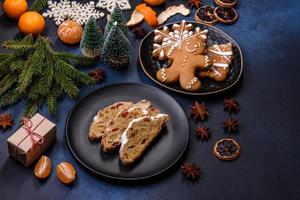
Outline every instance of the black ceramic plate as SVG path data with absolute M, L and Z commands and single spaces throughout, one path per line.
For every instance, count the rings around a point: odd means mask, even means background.
M 172 97 L 160 90 L 151 86 L 133 83 L 128 83 L 124 84 L 118 84 L 105 87 L 95 91 L 80 100 L 72 109 L 68 117 L 66 125 L 66 139 L 70 150 L 77 160 L 88 169 L 95 173 L 109 178 L 121 180 L 135 180 L 148 178 L 161 173 L 170 168 L 181 156 L 184 152 L 188 144 L 189 138 L 189 125 L 185 113 L 180 106 Z M 161 112 L 169 115 L 170 119 L 160 135 L 145 153 L 143 157 L 132 167 L 124 167 L 119 160 L 118 153 L 112 154 L 108 154 L 101 151 L 98 143 L 90 142 L 88 138 L 88 131 L 91 123 L 98 110 L 118 101 L 129 101 L 136 102 L 143 99 L 147 99 L 151 101 L 154 106 L 161 110 Z
M 208 36 L 207 45 L 210 46 L 214 44 L 221 44 L 230 42 L 233 46 L 233 50 L 234 58 L 231 67 L 230 74 L 224 82 L 217 82 L 207 78 L 201 80 L 202 85 L 199 91 L 191 92 L 186 91 L 181 88 L 178 83 L 174 84 L 164 84 L 160 82 L 156 78 L 156 73 L 161 67 L 165 67 L 168 63 L 161 63 L 157 58 L 153 58 L 152 53 L 153 40 L 154 36 L 154 31 L 153 31 L 146 35 L 146 36 L 141 43 L 139 50 L 139 55 L 140 63 L 144 71 L 148 77 L 158 84 L 164 87 L 174 91 L 186 94 L 193 95 L 206 95 L 221 92 L 230 88 L 236 84 L 241 76 L 243 69 L 243 62 L 242 53 L 240 48 L 236 42 L 229 36 L 225 33 L 216 27 L 196 22 L 188 22 L 193 24 L 195 27 L 199 27 L 202 29 L 208 29 Z M 171 27 L 174 23 L 170 23 L 172 24 L 167 24 L 157 28 L 160 29 L 164 26 Z M 179 23 L 181 22 L 174 22 Z

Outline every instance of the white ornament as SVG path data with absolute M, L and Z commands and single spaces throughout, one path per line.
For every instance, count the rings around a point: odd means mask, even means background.
M 75 1 L 70 2 L 69 0 L 62 0 L 59 2 L 53 1 L 49 0 L 51 1 L 48 1 L 48 6 L 49 10 L 48 10 L 42 15 L 45 17 L 53 18 L 53 21 L 54 19 L 56 25 L 60 25 L 61 23 L 67 19 L 71 19 L 82 25 L 83 25 L 87 22 L 90 17 L 94 17 L 95 20 L 99 19 L 103 17 L 104 17 L 104 13 L 97 10 L 96 9 L 94 1 L 90 1 L 89 3 L 82 4 Z
M 96 20 L 101 18 L 104 17 L 104 13 L 97 10 L 96 11 L 95 4 L 92 0 L 88 3 L 84 4 L 78 3 L 75 1 L 74 0 L 71 4 L 71 11 L 72 11 L 69 16 L 69 17 L 74 20 L 78 23 L 82 25 L 86 24 L 89 18 L 92 17 Z
M 61 0 L 59 3 L 55 1 L 48 1 L 48 8 L 50 9 L 43 13 L 43 16 L 46 17 L 53 18 L 57 26 L 58 25 L 60 24 L 68 18 L 71 8 L 71 2 L 67 0 Z
M 131 4 L 130 6 L 129 0 L 99 0 L 99 1 L 96 6 L 97 7 L 105 9 L 109 12 L 112 13 L 113 10 L 117 3 L 118 5 L 119 6 L 121 10 L 126 10 L 131 9 Z

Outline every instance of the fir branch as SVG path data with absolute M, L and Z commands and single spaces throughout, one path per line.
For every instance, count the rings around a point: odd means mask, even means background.
M 7 59 L 7 58 L 11 55 L 7 53 L 6 55 L 6 53 L 2 53 L 1 55 L 0 53 L 0 62 L 1 62 Z
M 55 52 L 51 47 L 51 39 L 40 36 L 34 41 L 32 36 L 28 35 L 22 40 L 12 40 L 4 42 L 3 46 L 13 52 L 9 54 L 0 54 L 0 107 L 8 106 L 16 103 L 23 99 L 26 99 L 26 109 L 23 115 L 27 115 L 31 116 L 36 113 L 41 105 L 45 102 L 47 102 L 49 111 L 53 115 L 56 111 L 57 101 L 59 97 L 65 93 L 72 98 L 79 96 L 79 90 L 78 86 L 83 85 L 89 85 L 93 83 L 93 80 L 87 75 L 73 67 L 72 63 L 78 62 L 82 62 L 82 57 L 63 52 Z
M 24 67 L 24 66 L 26 62 L 26 61 L 21 58 L 18 59 L 17 57 L 17 59 L 13 61 L 10 65 L 10 72 L 14 74 L 15 76 L 16 77 L 17 77 L 16 73 L 19 72 L 21 72 Z
M 32 59 L 31 55 L 26 62 L 25 65 L 18 78 L 18 82 L 17 91 L 21 93 L 25 92 L 25 91 L 29 85 L 32 81 L 34 73 L 34 70 L 31 64 L 32 60 Z
M 62 93 L 63 92 L 56 87 L 53 87 L 49 94 L 48 93 L 47 99 L 47 103 L 50 114 L 53 115 L 56 113 L 57 107 L 57 100 Z
M 16 79 L 14 75 L 13 74 L 9 74 L 5 76 L 0 82 L 0 96 L 6 92 L 7 90 L 11 88 L 16 81 Z
M 38 38 L 35 45 L 37 47 L 35 47 L 36 49 L 32 56 L 31 61 L 31 67 L 33 75 L 39 75 L 43 72 L 42 71 L 48 68 L 45 62 L 45 56 L 47 56 L 48 52 L 44 51 L 46 50 L 43 41 L 39 40 L 39 38 Z
M 74 65 L 87 66 L 94 65 L 97 61 L 95 59 L 87 58 L 89 57 L 84 57 L 76 55 L 66 52 L 56 52 L 53 54 L 59 58 L 59 59 L 63 60 L 68 63 L 72 63 Z
M 7 74 L 8 72 L 9 74 L 9 66 L 16 60 L 19 55 L 20 54 L 13 54 L 11 55 L 3 61 L 1 62 L 0 63 L 0 78 L 1 78 Z
M 9 50 L 23 53 L 26 52 L 34 47 L 34 40 L 32 36 L 33 35 L 27 35 L 22 39 L 18 39 L 5 41 L 2 45 L 5 48 Z
M 33 115 L 34 117 L 34 114 L 38 112 L 39 108 L 42 103 L 43 99 L 41 98 L 40 100 L 36 101 L 27 101 L 26 104 L 24 113 L 21 115 L 24 116 L 31 118 Z
M 38 99 L 42 96 L 47 96 L 49 93 L 51 88 L 54 75 L 53 70 L 53 68 L 46 68 L 43 72 L 40 78 L 33 83 L 29 90 L 28 96 L 28 100 L 29 99 L 34 101 Z
M 69 77 L 64 74 L 58 73 L 55 74 L 56 79 L 55 80 L 56 82 L 64 92 L 65 92 L 72 98 L 76 98 L 78 96 L 79 92 L 79 90 L 74 81 L 72 81 Z
M 0 107 L 6 107 L 16 103 L 20 100 L 23 94 L 18 92 L 18 91 L 13 88 L 9 90 L 2 95 L 1 94 L 0 101 Z
M 31 6 L 30 6 L 29 10 L 31 11 L 35 11 L 40 13 L 42 12 L 44 8 L 46 8 L 48 4 L 48 0 L 35 0 Z
M 56 71 L 60 73 L 62 73 L 71 78 L 82 84 L 90 85 L 94 83 L 94 80 L 82 72 L 74 68 L 73 66 L 62 60 L 59 60 L 54 66 Z

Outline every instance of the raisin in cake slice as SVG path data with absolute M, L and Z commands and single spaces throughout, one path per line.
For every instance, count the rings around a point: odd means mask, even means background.
M 126 130 L 130 122 L 135 119 L 139 118 L 143 116 L 153 116 L 158 115 L 160 111 L 159 110 L 155 108 L 151 108 L 147 110 L 145 108 L 137 107 L 133 107 L 129 109 L 126 108 L 119 113 L 114 119 L 110 120 L 106 126 L 107 127 L 106 131 L 103 135 L 101 142 L 101 146 L 103 151 L 106 152 L 111 152 L 118 149 L 121 144 L 121 137 L 122 133 Z
M 200 73 L 201 78 L 202 77 L 208 77 L 217 81 L 225 81 L 230 70 L 230 66 L 233 58 L 232 45 L 231 43 L 228 43 L 219 45 L 216 44 L 210 47 L 208 47 L 207 52 L 209 53 L 207 53 L 210 58 L 212 58 L 213 62 L 212 66 L 210 67 L 208 71 L 204 71 Z
M 125 165 L 130 165 L 134 163 L 144 152 L 151 143 L 159 134 L 161 130 L 164 125 L 168 120 L 168 115 L 164 114 L 159 114 L 153 117 L 149 116 L 142 117 L 134 120 L 130 123 L 125 131 L 122 135 L 122 144 L 120 150 L 120 158 L 121 162 Z
M 108 121 L 115 117 L 121 110 L 132 107 L 134 104 L 131 102 L 117 102 L 103 109 L 99 110 L 97 114 L 94 118 L 92 123 L 89 129 L 89 139 L 92 140 L 100 140 L 102 136 L 106 129 L 106 125 Z

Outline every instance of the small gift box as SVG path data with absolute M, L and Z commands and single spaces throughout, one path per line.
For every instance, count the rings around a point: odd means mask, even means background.
M 23 123 L 22 127 L 15 132 L 12 136 L 7 139 L 9 154 L 11 157 L 21 162 L 24 166 L 28 166 L 35 160 L 50 146 L 55 142 L 56 136 L 56 125 L 41 115 L 37 113 L 31 119 L 23 118 Z

